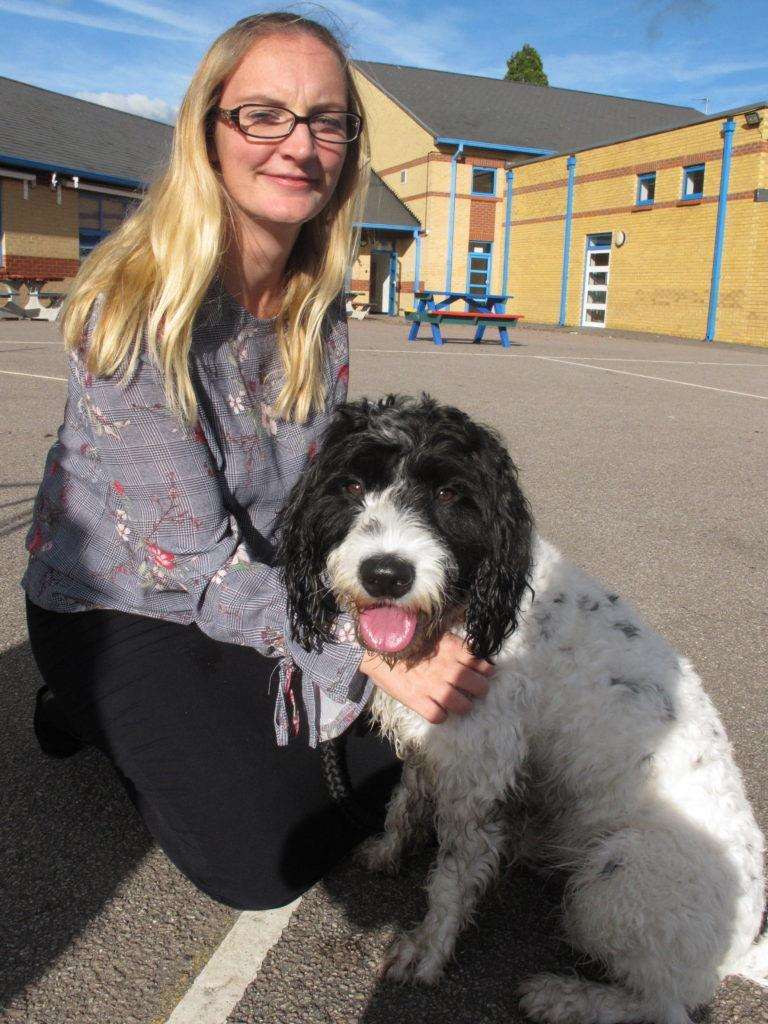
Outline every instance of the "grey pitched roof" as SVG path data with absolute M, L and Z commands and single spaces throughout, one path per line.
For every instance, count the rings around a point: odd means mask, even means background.
M 545 87 L 457 73 L 356 60 L 355 66 L 417 120 L 432 135 L 559 152 L 587 148 L 594 145 L 703 120 L 705 115 L 693 108 L 552 87 Z
M 397 225 L 409 228 L 417 228 L 421 223 L 399 198 L 375 172 L 371 170 L 371 179 L 365 207 L 364 222 L 368 224 L 384 224 Z
M 0 77 L 0 163 L 78 174 L 98 180 L 135 185 L 148 182 L 165 161 L 171 142 L 173 129 L 169 125 L 9 79 Z
M 90 102 L 77 99 L 0 76 L 0 164 L 44 170 L 53 170 L 131 186 L 148 183 L 167 158 L 173 134 L 172 126 Z M 364 216 L 365 222 L 394 224 L 416 228 L 420 222 L 373 171 Z

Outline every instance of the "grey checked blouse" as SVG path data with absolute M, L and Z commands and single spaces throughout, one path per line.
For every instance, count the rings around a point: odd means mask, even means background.
M 323 373 L 327 397 L 325 409 L 300 425 L 278 418 L 271 409 L 284 381 L 273 320 L 259 319 L 238 305 L 216 280 L 198 313 L 193 332 L 191 371 L 199 403 L 199 422 L 188 430 L 168 410 L 159 370 L 144 356 L 129 383 L 90 376 L 83 363 L 84 350 L 72 354 L 64 422 L 49 453 L 26 542 L 30 558 L 22 584 L 32 602 L 61 613 L 106 608 L 197 626 L 216 640 L 251 646 L 266 656 L 278 658 L 274 675 L 276 740 L 282 746 L 299 727 L 296 699 L 298 681 L 309 721 L 309 744 L 338 735 L 356 718 L 368 700 L 372 683 L 357 668 L 363 654 L 347 616 L 338 617 L 335 642 L 311 654 L 290 639 L 284 586 L 273 564 L 275 515 L 317 447 L 318 440 L 335 407 L 347 400 L 348 336 L 343 301 L 336 300 L 328 310 Z

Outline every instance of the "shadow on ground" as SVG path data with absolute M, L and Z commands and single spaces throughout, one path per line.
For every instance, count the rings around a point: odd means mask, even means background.
M 558 923 L 562 884 L 514 869 L 508 869 L 482 902 L 475 925 L 468 927 L 458 941 L 456 955 L 436 987 L 389 982 L 377 976 L 392 936 L 420 920 L 426 909 L 424 886 L 434 850 L 416 854 L 395 878 L 371 874 L 350 861 L 340 866 L 305 898 L 227 1024 L 273 1024 L 278 1021 L 349 1024 L 524 1024 L 515 989 L 525 977 L 545 970 L 601 979 L 599 966 L 586 961 L 560 939 Z M 700 1024 L 711 1024 L 727 1018 L 713 1017 L 708 1009 L 693 1017 Z
M 0 827 L 0 947 L 3 951 L 0 972 L 0 1011 L 12 997 L 40 975 L 95 915 L 151 847 L 151 841 L 108 761 L 91 749 L 63 762 L 47 758 L 39 751 L 31 728 L 34 696 L 41 681 L 27 642 L 0 654 L 0 715 L 4 733 L 0 753 L 3 812 Z

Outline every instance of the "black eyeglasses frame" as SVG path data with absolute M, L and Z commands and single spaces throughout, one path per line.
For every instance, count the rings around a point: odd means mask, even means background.
M 260 139 L 264 141 L 272 141 L 288 137 L 298 124 L 305 123 L 313 137 L 318 141 L 330 144 L 345 145 L 355 141 L 359 137 L 362 126 L 362 116 L 345 110 L 331 110 L 319 111 L 312 115 L 302 116 L 295 113 L 288 108 L 264 104 L 245 103 L 229 109 L 216 106 L 215 110 L 222 119 L 233 126 L 248 138 Z M 288 131 L 282 135 L 274 136 L 262 136 L 254 135 L 244 129 L 240 123 L 239 114 L 244 107 L 259 107 L 287 112 L 294 118 L 293 123 Z M 310 123 L 313 118 L 328 113 L 341 113 L 350 118 L 356 123 L 356 134 L 350 139 L 338 141 L 318 137 L 313 130 Z

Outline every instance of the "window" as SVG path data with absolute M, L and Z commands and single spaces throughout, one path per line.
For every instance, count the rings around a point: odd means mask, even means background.
M 651 172 L 638 175 L 636 205 L 650 205 L 654 204 L 655 194 L 656 172 Z
M 491 168 L 472 167 L 472 195 L 495 195 L 495 169 Z
M 703 197 L 704 178 L 705 164 L 684 167 L 683 172 L 683 180 L 682 199 L 698 199 Z
M 128 198 L 97 194 L 81 191 L 78 195 L 79 227 L 79 249 L 80 259 L 84 259 L 98 244 L 101 240 L 122 223 L 135 201 Z

